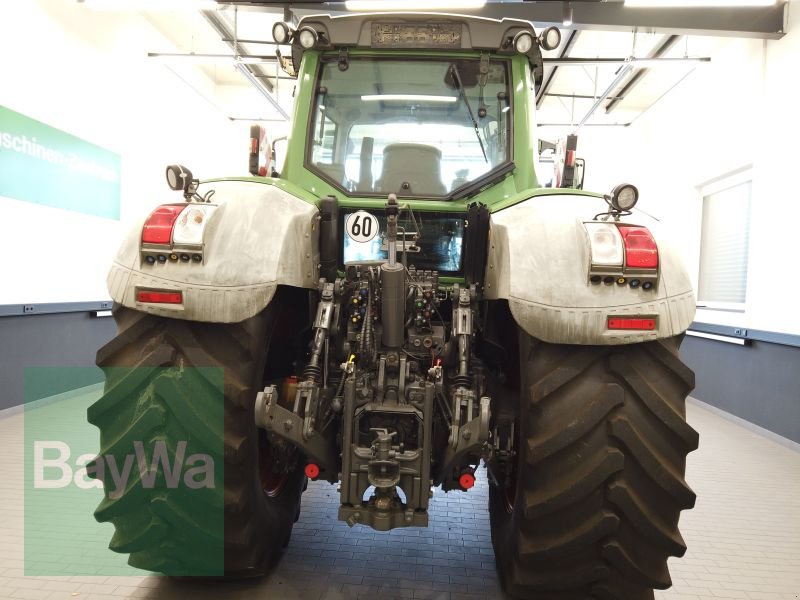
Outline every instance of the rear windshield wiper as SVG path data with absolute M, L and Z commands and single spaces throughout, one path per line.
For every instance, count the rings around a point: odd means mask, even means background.
M 450 71 L 453 77 L 456 86 L 459 92 L 461 98 L 466 106 L 478 140 L 485 160 L 488 164 L 488 159 L 482 139 L 480 134 L 478 125 L 464 89 L 460 75 L 457 67 L 454 63 L 450 65 Z

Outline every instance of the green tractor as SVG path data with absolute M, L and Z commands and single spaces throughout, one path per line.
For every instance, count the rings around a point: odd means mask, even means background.
M 633 210 L 639 191 L 625 183 L 606 195 L 579 190 L 574 151 L 567 149 L 557 186 L 540 187 L 536 175 L 535 91 L 542 78 L 542 50 L 559 46 L 557 29 L 536 33 L 529 22 L 443 15 L 381 15 L 305 17 L 295 30 L 279 22 L 272 31 L 276 42 L 291 48 L 281 63 L 296 79 L 294 112 L 281 168 L 259 127 L 251 131 L 251 176 L 197 181 L 184 166 L 167 167 L 168 184 L 185 198 L 157 208 L 126 238 L 108 276 L 119 335 L 97 353 L 107 378 L 105 395 L 89 410 L 89 420 L 101 429 L 101 457 L 122 456 L 134 446 L 176 460 L 192 448 L 219 448 L 216 485 L 170 485 L 170 473 L 147 480 L 145 470 L 120 490 L 104 477 L 106 496 L 95 516 L 115 526 L 111 549 L 129 554 L 130 565 L 171 575 L 261 576 L 277 561 L 290 536 L 308 479 L 339 483 L 341 521 L 378 530 L 428 526 L 431 488 L 469 494 L 479 467 L 487 470 L 492 538 L 501 582 L 512 597 L 568 600 L 586 598 L 645 599 L 671 584 L 666 560 L 687 550 L 677 526 L 680 512 L 693 506 L 696 497 L 685 481 L 686 455 L 698 446 L 698 435 L 685 420 L 685 400 L 695 376 L 678 358 L 679 345 L 696 309 L 690 279 L 657 222 Z

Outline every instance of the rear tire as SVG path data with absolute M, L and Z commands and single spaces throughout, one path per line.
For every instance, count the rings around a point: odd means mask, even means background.
M 588 598 L 623 600 L 653 599 L 653 589 L 665 589 L 672 585 L 666 562 L 669 556 L 682 556 L 687 548 L 677 528 L 680 511 L 694 506 L 695 495 L 684 480 L 686 455 L 698 446 L 698 435 L 685 420 L 685 398 L 694 386 L 694 373 L 677 358 L 681 337 L 623 346 L 568 346 L 543 343 L 521 332 L 520 342 L 521 380 L 519 413 L 516 420 L 516 456 L 511 473 L 490 489 L 490 518 L 498 572 L 507 592 L 515 597 L 542 600 L 582 600 Z
M 158 440 L 165 440 L 172 461 L 178 440 L 216 449 L 209 454 L 223 458 L 224 468 L 217 471 L 225 484 L 203 490 L 167 489 L 160 478 L 153 489 L 131 484 L 118 499 L 109 498 L 111 482 L 105 480 L 106 496 L 95 512 L 97 521 L 113 523 L 116 531 L 109 546 L 113 551 L 130 554 L 128 563 L 134 567 L 176 576 L 221 575 L 228 577 L 253 577 L 263 575 L 278 558 L 288 541 L 300 507 L 300 498 L 306 479 L 299 463 L 286 473 L 270 471 L 270 447 L 265 434 L 256 428 L 253 416 L 255 397 L 262 387 L 264 368 L 279 298 L 260 314 L 238 324 L 203 323 L 157 317 L 122 307 L 114 308 L 119 334 L 97 353 L 97 363 L 106 373 L 105 395 L 88 409 L 88 420 L 101 430 L 101 456 L 130 451 L 134 441 L 143 441 L 146 448 Z M 203 376 L 187 377 L 189 367 L 224 367 L 224 385 Z M 151 367 L 179 367 L 165 370 Z

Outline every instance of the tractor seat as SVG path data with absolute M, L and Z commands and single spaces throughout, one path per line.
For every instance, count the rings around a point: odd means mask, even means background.
M 447 191 L 441 179 L 441 153 L 437 148 L 428 145 L 409 143 L 398 143 L 387 145 L 383 150 L 383 165 L 381 178 L 378 183 L 380 191 L 387 193 L 398 193 L 404 195 L 442 195 Z

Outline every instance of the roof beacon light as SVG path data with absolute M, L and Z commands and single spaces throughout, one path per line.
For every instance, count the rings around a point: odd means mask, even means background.
M 534 42 L 534 38 L 530 31 L 520 31 L 513 37 L 513 46 L 517 53 L 526 54 L 532 49 Z
M 539 43 L 542 48 L 547 51 L 554 50 L 560 46 L 562 38 L 560 30 L 556 27 L 551 27 L 544 30 L 539 37 Z
M 279 21 L 273 25 L 272 34 L 274 41 L 278 44 L 286 44 L 290 42 L 291 38 L 292 32 L 286 23 Z
M 612 190 L 610 201 L 613 208 L 620 211 L 630 211 L 636 204 L 639 198 L 639 190 L 633 185 L 624 183 L 617 186 Z
M 299 44 L 306 50 L 314 48 L 318 42 L 318 34 L 312 27 L 304 26 L 299 29 L 296 35 Z

